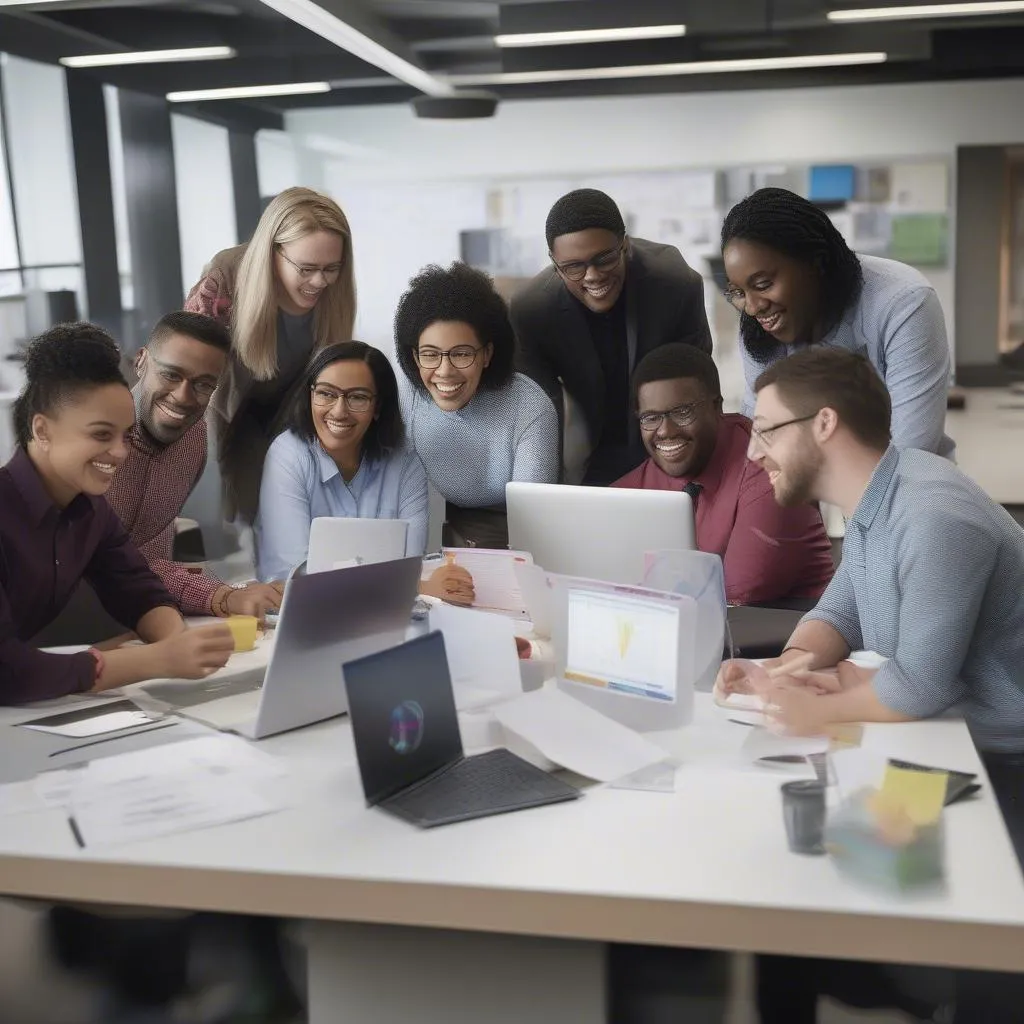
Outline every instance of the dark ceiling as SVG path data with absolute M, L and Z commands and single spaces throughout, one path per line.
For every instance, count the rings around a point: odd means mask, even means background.
M 1024 76 L 1024 14 L 839 24 L 826 20 L 827 10 L 906 5 L 889 0 L 434 0 L 315 0 L 321 8 L 353 25 L 406 60 L 438 76 L 624 66 L 861 51 L 886 51 L 888 62 L 866 66 L 519 84 L 486 83 L 486 88 L 505 98 L 539 98 Z M 215 117 L 242 117 L 267 126 L 279 126 L 283 111 L 305 107 L 404 102 L 419 92 L 276 11 L 260 0 L 196 2 L 165 0 L 60 0 L 51 2 L 0 7 L 0 50 L 46 62 L 81 54 L 226 44 L 238 51 L 235 59 L 104 68 L 73 73 L 92 75 L 117 86 L 157 94 L 185 90 L 325 80 L 332 85 L 330 93 L 189 105 L 191 111 Z M 494 34 L 685 22 L 685 37 L 652 41 L 550 46 L 500 50 L 494 43 Z

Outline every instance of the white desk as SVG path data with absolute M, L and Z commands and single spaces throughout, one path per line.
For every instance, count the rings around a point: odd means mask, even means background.
M 23 816 L 0 833 L 0 891 L 13 896 L 269 914 L 327 922 L 310 929 L 311 1024 L 334 1022 L 344 1004 L 346 1021 L 602 1021 L 603 942 L 616 941 L 1008 969 L 1024 964 L 1024 883 L 991 791 L 947 811 L 947 891 L 900 898 L 858 887 L 842 879 L 830 859 L 797 857 L 786 850 L 776 773 L 731 762 L 746 733 L 699 694 L 697 723 L 673 738 L 672 747 L 686 759 L 674 795 L 598 788 L 574 803 L 421 831 L 363 804 L 347 720 L 338 720 L 264 741 L 260 748 L 288 761 L 295 805 L 280 814 L 125 847 L 80 852 L 58 811 Z M 893 755 L 952 768 L 982 771 L 963 723 L 939 721 L 867 728 L 865 743 Z M 0 712 L 0 726 L 27 713 Z

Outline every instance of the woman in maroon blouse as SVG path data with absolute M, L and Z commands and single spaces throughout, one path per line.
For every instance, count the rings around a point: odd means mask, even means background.
M 13 409 L 18 451 L 0 471 L 0 704 L 12 704 L 57 697 L 76 692 L 104 690 L 155 677 L 202 678 L 225 664 L 233 648 L 231 633 L 224 624 L 188 630 L 169 593 L 131 542 L 121 523 L 103 497 L 119 464 L 126 457 L 125 436 L 136 418 L 132 396 L 119 369 L 120 351 L 107 333 L 89 323 L 58 325 L 35 340 L 27 351 L 27 382 Z M 104 606 L 115 619 L 134 630 L 145 643 L 102 653 L 94 649 L 74 654 L 47 654 L 28 642 L 60 613 L 83 578 L 92 585 Z

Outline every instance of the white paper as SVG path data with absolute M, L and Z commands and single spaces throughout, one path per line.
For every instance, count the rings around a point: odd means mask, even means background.
M 45 720 L 38 720 L 21 724 L 24 728 L 39 732 L 73 738 L 83 738 L 151 724 L 155 721 L 154 717 L 138 708 L 126 709 L 122 708 L 106 711 L 101 708 L 87 710 L 76 714 L 77 720 L 58 724 L 47 724 L 51 722 L 58 723 L 68 715 L 63 714 L 50 716 Z
M 44 772 L 37 776 L 34 782 L 34 788 L 37 796 L 46 808 L 65 808 L 71 805 L 71 794 L 76 781 L 80 776 L 82 768 L 71 768 Z
M 513 620 L 503 615 L 445 604 L 430 608 L 430 628 L 442 631 L 458 710 L 481 705 L 483 692 L 490 693 L 490 701 L 521 695 L 522 686 Z
M 546 687 L 495 707 L 493 713 L 504 728 L 525 740 L 553 762 L 586 777 L 605 782 L 619 779 L 650 765 L 666 760 L 667 752 L 635 732 L 603 715 L 554 687 Z
M 550 640 L 555 617 L 555 602 L 553 590 L 549 583 L 548 574 L 544 569 L 532 564 L 516 564 L 514 570 L 527 613 L 531 621 L 534 634 L 539 638 Z
M 826 737 L 809 737 L 782 735 L 764 728 L 752 727 L 749 731 L 740 752 L 742 757 L 752 763 L 762 758 L 794 755 L 806 757 L 810 755 L 827 752 L 830 740 Z
M 0 785 L 0 817 L 12 816 L 47 809 L 45 805 L 36 792 L 34 785 L 34 780 L 29 780 Z
M 845 799 L 865 787 L 880 787 L 883 781 L 888 760 L 886 756 L 875 750 L 859 747 L 842 749 L 831 754 L 829 760 L 831 764 L 840 798 Z
M 425 561 L 422 576 L 427 578 L 448 560 L 464 568 L 472 575 L 475 594 L 474 608 L 526 617 L 526 610 L 515 571 L 515 565 L 532 564 L 532 555 L 526 552 L 492 549 L 466 548 L 445 548 L 443 552 L 444 558 Z

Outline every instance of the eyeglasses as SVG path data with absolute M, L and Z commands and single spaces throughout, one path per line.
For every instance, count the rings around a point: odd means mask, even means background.
M 352 413 L 363 413 L 369 411 L 373 405 L 376 397 L 375 393 L 364 389 L 341 390 L 319 384 L 313 384 L 311 388 L 313 404 L 321 408 L 333 407 L 340 399 Z
M 754 437 L 763 447 L 768 448 L 773 444 L 775 432 L 790 425 L 807 422 L 815 418 L 821 410 L 817 410 L 812 414 L 781 422 L 768 427 L 760 428 L 752 425 L 751 432 Z
M 417 363 L 421 368 L 432 369 L 439 368 L 446 357 L 451 366 L 458 369 L 466 369 L 473 365 L 482 349 L 481 347 L 464 346 L 445 351 L 430 348 L 415 350 L 414 355 Z
M 647 433 L 658 431 L 667 416 L 676 426 L 683 427 L 688 426 L 695 421 L 697 408 L 711 399 L 702 399 L 695 402 L 681 405 L 667 411 L 651 411 L 640 413 L 638 417 L 641 430 Z
M 166 386 L 175 391 L 179 388 L 182 383 L 187 381 L 197 398 L 203 401 L 208 401 L 218 386 L 217 382 L 204 378 L 190 378 L 185 376 L 173 367 L 158 360 L 147 351 L 147 357 L 152 361 L 156 368 L 156 373 L 159 378 Z
M 732 287 L 725 290 L 723 294 L 727 301 L 740 312 L 745 312 L 747 301 L 747 292 L 744 288 Z M 775 285 L 773 280 L 760 281 L 753 287 L 753 291 L 760 293 L 769 291 Z
M 589 268 L 593 267 L 598 270 L 608 270 L 620 261 L 625 247 L 625 240 L 616 247 L 599 254 L 588 260 L 559 263 L 552 257 L 552 262 L 555 268 L 562 276 L 571 281 L 578 282 L 584 279 Z
M 304 281 L 309 280 L 319 272 L 327 283 L 332 283 L 338 279 L 342 269 L 342 263 L 329 264 L 325 266 L 298 264 L 287 256 L 283 249 L 279 246 L 277 251 L 282 258 L 295 269 L 300 279 Z

